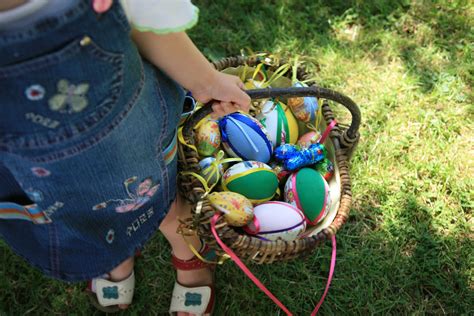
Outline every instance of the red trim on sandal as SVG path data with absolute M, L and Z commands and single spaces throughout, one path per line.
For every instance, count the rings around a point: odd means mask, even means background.
M 178 258 L 172 254 L 171 259 L 173 267 L 177 270 L 190 271 L 195 270 L 199 270 L 204 268 L 208 268 L 214 270 L 217 264 L 209 263 L 205 262 L 195 256 L 188 260 L 182 260 Z M 209 300 L 206 307 L 204 314 L 208 315 L 212 315 L 215 306 L 215 281 L 213 275 L 213 280 L 211 284 L 196 286 L 195 287 L 203 287 L 201 286 L 209 287 L 211 291 Z M 202 248 L 198 253 L 204 258 L 213 251 L 208 245 L 204 244 Z M 180 283 L 181 282 L 176 281 L 180 286 L 188 288 L 190 292 L 194 287 L 189 287 Z
M 204 268 L 214 268 L 216 264 L 207 263 L 199 259 L 199 258 L 195 256 L 194 257 L 188 260 L 183 260 L 178 258 L 172 254 L 171 260 L 174 267 L 176 269 L 187 271 L 192 270 L 196 270 Z M 212 251 L 206 244 L 203 250 L 199 252 L 204 257 L 211 251 Z

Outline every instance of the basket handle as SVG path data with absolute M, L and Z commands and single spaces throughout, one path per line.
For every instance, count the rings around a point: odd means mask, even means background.
M 308 87 L 275 88 L 253 89 L 244 91 L 253 99 L 257 99 L 283 97 L 307 97 L 307 96 L 327 99 L 339 103 L 348 109 L 351 114 L 352 118 L 350 126 L 346 132 L 350 138 L 356 138 L 358 134 L 358 130 L 361 122 L 361 114 L 357 105 L 348 97 L 333 90 L 316 86 L 312 86 Z M 190 135 L 194 126 L 205 117 L 213 111 L 212 108 L 213 101 L 212 100 L 195 112 L 185 124 L 183 130 L 183 135 L 185 136 Z

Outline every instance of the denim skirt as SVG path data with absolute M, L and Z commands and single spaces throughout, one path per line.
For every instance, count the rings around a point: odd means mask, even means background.
M 99 15 L 93 11 L 89 1 L 80 1 L 75 6 L 53 16 L 48 16 L 23 29 L 0 33 L 0 236 L 15 252 L 47 275 L 69 281 L 87 280 L 108 272 L 144 245 L 157 229 L 176 196 L 177 161 L 176 156 L 176 132 L 180 117 L 184 98 L 183 90 L 172 80 L 141 58 L 130 36 L 130 27 L 118 0 L 109 11 Z

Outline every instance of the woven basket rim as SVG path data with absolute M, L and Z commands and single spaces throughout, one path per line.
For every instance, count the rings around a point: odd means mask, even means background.
M 335 235 L 347 220 L 349 214 L 351 202 L 351 186 L 349 172 L 349 161 L 352 150 L 359 138 L 358 129 L 360 122 L 360 113 L 358 108 L 348 97 L 343 96 L 335 101 L 349 108 L 356 124 L 354 135 L 348 135 L 347 130 L 336 129 L 331 132 L 330 139 L 334 146 L 336 162 L 340 176 L 340 187 L 341 191 L 337 213 L 330 226 L 324 229 L 315 235 L 305 237 L 289 242 L 280 240 L 274 241 L 264 241 L 252 236 L 241 234 L 221 220 L 218 224 L 217 230 L 220 238 L 242 258 L 252 260 L 258 263 L 268 263 L 276 261 L 292 259 L 312 251 L 321 243 Z M 210 217 L 213 213 L 213 209 L 206 199 L 201 197 L 205 192 L 200 183 L 180 175 L 180 189 L 182 193 L 195 192 L 193 218 L 187 222 L 188 228 L 196 229 L 200 236 L 213 246 L 218 247 L 210 232 Z M 236 67 L 246 64 L 250 66 L 255 65 L 259 62 L 258 58 L 237 56 L 238 57 L 229 57 L 213 63 L 216 69 L 220 71 L 229 67 Z M 193 173 L 200 171 L 196 167 L 199 157 L 191 153 L 191 149 L 179 143 L 179 148 L 178 152 L 180 160 L 179 166 L 184 169 L 194 167 Z M 328 102 L 323 102 L 323 115 L 327 124 L 335 119 Z M 298 80 L 305 80 L 307 76 L 303 69 L 298 69 Z M 192 135 L 183 135 L 187 143 L 195 144 Z M 350 100 L 350 104 L 344 104 L 346 98 Z M 192 120 L 188 120 L 185 124 L 192 124 Z M 189 188 L 184 188 L 183 183 Z

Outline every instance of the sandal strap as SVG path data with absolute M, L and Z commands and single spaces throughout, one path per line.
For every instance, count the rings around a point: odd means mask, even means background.
M 214 302 L 214 289 L 210 286 L 190 287 L 186 287 L 182 285 L 175 281 L 169 313 L 173 315 L 178 312 L 186 312 L 192 314 L 198 315 L 211 314 L 213 308 Z
M 100 305 L 105 307 L 110 306 L 122 304 L 131 304 L 133 297 L 135 285 L 135 275 L 133 270 L 131 274 L 127 279 L 118 282 L 114 282 L 101 278 L 95 278 L 91 280 L 92 291 L 95 292 L 98 301 Z
M 173 265 L 175 269 L 188 271 L 191 270 L 198 270 L 204 268 L 211 268 L 215 266 L 215 264 L 205 262 L 195 256 L 188 260 L 182 260 L 178 258 L 172 254 L 171 260 Z M 215 251 L 210 248 L 206 245 L 205 245 L 203 250 L 199 253 L 203 258 L 210 261 L 215 260 L 216 256 Z

